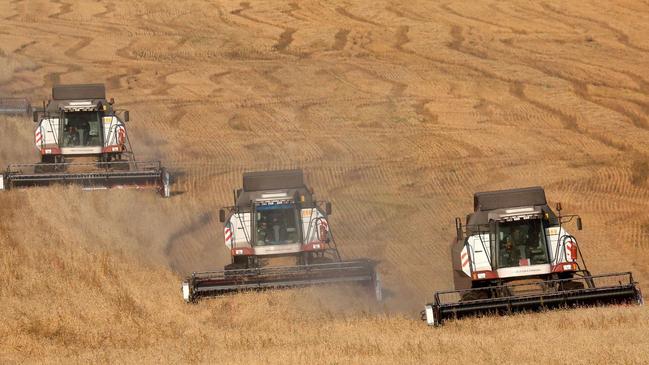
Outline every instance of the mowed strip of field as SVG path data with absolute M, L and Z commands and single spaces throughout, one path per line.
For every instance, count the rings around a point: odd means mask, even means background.
M 475 362 L 557 360 L 568 338 L 577 342 L 576 358 L 592 362 L 642 363 L 647 347 L 641 328 L 647 324 L 646 309 L 612 308 L 463 322 L 432 332 L 415 318 L 434 290 L 452 287 L 448 244 L 454 235 L 453 218 L 470 212 L 474 191 L 534 185 L 545 185 L 551 203 L 561 201 L 566 211 L 583 215 L 585 231 L 576 233 L 592 272 L 631 270 L 646 288 L 649 239 L 648 194 L 649 83 L 646 32 L 649 7 L 639 0 L 621 3 L 435 2 L 253 2 L 85 2 L 25 1 L 0 4 L 0 94 L 44 99 L 53 83 L 104 82 L 119 107 L 131 109 L 130 135 L 138 159 L 159 158 L 176 173 L 176 195 L 167 201 L 136 191 L 82 192 L 77 189 L 39 189 L 2 194 L 3 307 L 11 314 L 3 325 L 2 355 L 8 359 L 137 361 L 244 360 L 262 356 L 272 361 L 302 362 L 313 353 L 322 362 L 349 362 L 440 361 L 474 358 Z M 386 303 L 378 307 L 332 289 L 247 295 L 186 307 L 180 302 L 179 279 L 187 271 L 219 268 L 229 260 L 215 211 L 230 202 L 233 189 L 239 187 L 243 170 L 303 167 L 319 198 L 335 203 L 331 224 L 344 257 L 379 259 L 386 289 Z M 0 120 L 0 164 L 37 160 L 30 145 L 33 124 L 23 119 Z M 533 340 L 518 344 L 538 331 L 548 334 L 548 342 Z

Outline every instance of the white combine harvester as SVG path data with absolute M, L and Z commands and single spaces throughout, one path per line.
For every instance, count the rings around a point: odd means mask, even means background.
M 161 165 L 159 161 L 140 162 L 135 160 L 126 131 L 126 123 L 129 119 L 129 112 L 125 110 L 120 112 L 113 107 L 113 100 L 106 100 L 104 84 L 56 85 L 52 90 L 52 98 L 42 110 L 33 111 L 33 119 L 37 126 L 34 132 L 34 142 L 41 159 L 40 163 L 11 164 L 4 173 L 0 175 L 0 190 L 18 187 L 45 185 L 56 182 L 81 184 L 90 189 L 116 187 L 155 187 L 167 198 L 170 194 L 170 175 Z
M 229 292 L 339 283 L 359 283 L 368 287 L 377 300 L 381 300 L 381 287 L 375 263 L 369 260 L 341 261 L 328 220 L 331 209 L 330 203 L 316 201 L 312 191 L 305 186 L 301 169 L 245 173 L 243 177 L 243 189 L 235 191 L 234 206 L 220 210 L 220 219 L 224 224 L 224 240 L 233 261 L 222 270 L 210 272 L 194 273 L 183 281 L 182 290 L 184 300 L 190 302 L 202 296 L 217 295 Z M 289 266 L 272 266 L 275 261 L 290 261 Z
M 581 218 L 575 215 L 561 215 L 561 205 L 557 204 L 558 215 L 548 207 L 544 190 L 540 187 L 477 193 L 474 196 L 474 212 L 468 215 L 464 228 L 460 219 L 456 218 L 456 239 L 452 246 L 452 259 L 455 290 L 436 292 L 432 303 L 426 305 L 422 315 L 429 325 L 440 325 L 445 319 L 471 315 L 494 313 L 509 313 L 557 307 L 621 303 L 643 303 L 642 295 L 630 272 L 612 273 L 593 275 L 589 272 L 583 259 L 577 239 L 566 230 L 565 224 L 575 220 L 578 231 L 582 228 Z

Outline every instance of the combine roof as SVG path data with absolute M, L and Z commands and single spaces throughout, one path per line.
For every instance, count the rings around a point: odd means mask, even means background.
M 269 196 L 275 195 L 281 200 L 280 196 L 285 197 L 293 201 L 299 201 L 304 205 L 309 205 L 313 204 L 313 197 L 312 193 L 307 187 L 304 182 L 304 176 L 301 169 L 289 170 L 261 171 L 244 173 L 243 178 L 243 188 L 237 192 L 237 198 L 236 205 L 243 210 L 249 208 L 251 203 L 260 199 L 268 199 Z
M 300 188 L 305 187 L 302 169 L 295 169 L 293 170 L 284 170 L 268 171 L 248 172 L 243 174 L 243 190 L 248 192 L 266 190 Z
M 106 95 L 104 84 L 71 84 L 69 85 L 55 85 L 52 89 L 52 100 L 82 100 L 105 99 Z
M 547 205 L 544 188 L 536 186 L 538 187 L 533 187 L 513 189 L 495 191 L 479 192 L 474 194 L 474 212 L 528 206 L 536 206 Z
M 467 235 L 473 230 L 472 226 L 485 225 L 489 223 L 490 215 L 497 214 L 510 208 L 527 207 L 535 207 L 540 208 L 542 212 L 547 213 L 551 222 L 555 222 L 556 216 L 549 207 L 547 203 L 543 187 L 529 187 L 523 188 L 483 192 L 474 193 L 474 212 L 467 215 L 466 221 L 467 227 Z
M 52 99 L 48 104 L 46 110 L 50 113 L 58 113 L 59 110 L 72 111 L 93 111 L 100 110 L 107 104 L 104 84 L 72 84 L 70 85 L 55 85 L 52 89 Z

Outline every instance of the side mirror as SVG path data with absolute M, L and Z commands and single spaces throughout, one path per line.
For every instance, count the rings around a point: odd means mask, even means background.
M 463 240 L 464 237 L 463 236 L 462 223 L 460 218 L 458 217 L 455 218 L 456 232 L 456 236 L 458 241 L 461 240 Z
M 556 205 L 556 209 L 559 213 L 562 209 L 562 206 L 560 202 L 557 202 Z
M 332 213 L 332 204 L 329 202 L 327 202 L 325 206 L 325 210 L 327 215 L 331 215 Z
M 39 112 L 37 111 L 33 111 L 32 115 L 33 117 L 33 121 L 34 123 L 38 123 L 39 121 Z
M 577 217 L 576 226 L 577 224 L 577 229 L 581 231 L 582 229 L 582 221 L 581 217 Z
M 125 110 L 123 116 L 124 122 L 128 122 L 130 119 L 130 115 L 128 109 L 126 112 Z
M 221 223 L 225 222 L 225 211 L 224 209 L 220 209 L 219 212 L 219 220 Z

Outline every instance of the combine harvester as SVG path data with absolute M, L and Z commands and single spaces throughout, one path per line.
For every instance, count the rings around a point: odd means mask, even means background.
M 220 271 L 193 273 L 182 282 L 182 293 L 185 301 L 191 302 L 202 296 L 213 296 L 231 292 L 339 283 L 360 283 L 371 289 L 377 300 L 381 300 L 382 293 L 378 273 L 375 268 L 376 264 L 370 260 L 341 261 L 327 218 L 331 211 L 332 204 L 316 201 L 312 191 L 304 185 L 302 170 L 285 170 L 247 173 L 243 174 L 243 188 L 234 192 L 234 206 L 220 210 L 220 221 L 224 223 L 224 234 L 225 244 L 230 252 L 232 262 Z M 287 261 L 284 266 L 270 266 L 271 261 Z
M 642 295 L 630 272 L 624 272 L 593 275 L 588 271 L 576 239 L 563 226 L 575 219 L 578 231 L 582 228 L 581 218 L 575 215 L 562 215 L 559 202 L 556 208 L 558 216 L 548 207 L 543 187 L 527 188 L 478 193 L 474 194 L 474 213 L 468 215 L 464 229 L 460 219 L 456 218 L 456 239 L 452 246 L 452 258 L 455 290 L 436 292 L 432 303 L 426 305 L 421 317 L 430 325 L 439 326 L 445 319 L 494 313 L 507 314 L 515 312 L 540 310 L 548 308 L 623 303 L 643 303 Z
M 0 174 L 0 190 L 20 187 L 46 185 L 53 183 L 73 183 L 82 185 L 88 189 L 102 189 L 114 187 L 156 187 L 165 198 L 170 195 L 171 176 L 161 165 L 159 161 L 140 162 L 135 160 L 126 131 L 126 123 L 129 119 L 129 111 L 119 111 L 113 108 L 113 100 L 106 100 L 104 84 L 82 84 L 53 86 L 52 99 L 40 110 L 33 111 L 33 119 L 37 126 L 34 133 L 35 145 L 41 156 L 40 163 L 11 164 L 4 173 Z

